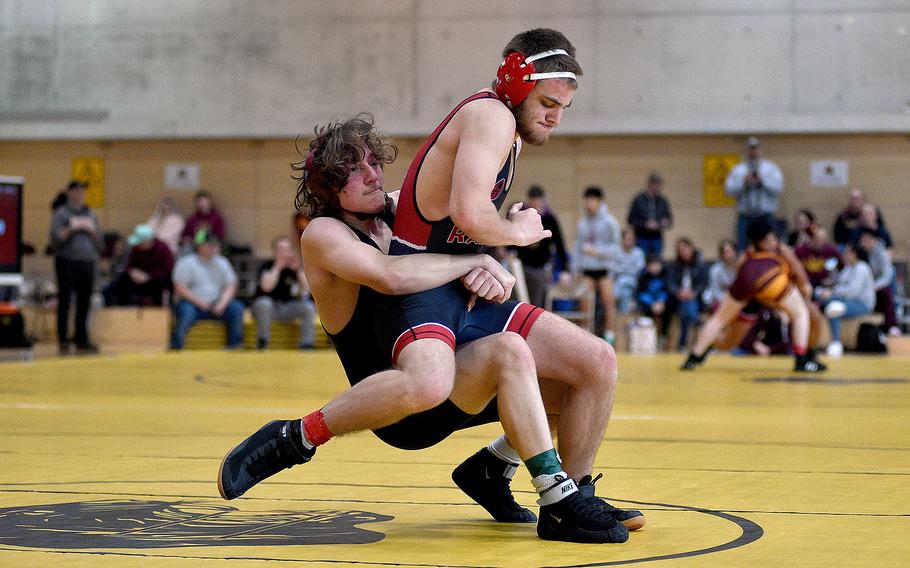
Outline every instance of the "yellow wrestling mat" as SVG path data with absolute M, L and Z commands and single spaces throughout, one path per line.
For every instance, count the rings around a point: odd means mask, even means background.
M 614 415 L 594 471 L 606 473 L 597 490 L 617 505 L 642 509 L 649 523 L 622 545 L 580 545 L 539 541 L 533 525 L 498 525 L 454 487 L 448 475 L 459 462 L 501 433 L 493 425 L 460 433 L 430 450 L 409 453 L 387 447 L 369 433 L 339 438 L 320 448 L 312 462 L 278 474 L 236 501 L 222 501 L 214 479 L 224 453 L 270 419 L 300 417 L 347 386 L 333 351 L 309 353 L 207 352 L 55 359 L 0 365 L 0 567 L 96 566 L 115 567 L 150 566 L 620 566 L 630 564 L 662 566 L 910 566 L 910 358 L 851 357 L 831 362 L 831 371 L 818 377 L 790 373 L 791 359 L 712 357 L 703 370 L 685 374 L 676 370 L 683 356 L 620 357 L 620 385 Z M 512 484 L 520 503 L 537 508 L 526 470 L 521 468 Z

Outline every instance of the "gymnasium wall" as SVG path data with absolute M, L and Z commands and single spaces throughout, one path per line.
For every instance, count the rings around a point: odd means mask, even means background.
M 41 254 L 47 240 L 51 200 L 69 178 L 72 157 L 102 157 L 105 165 L 105 206 L 97 211 L 104 229 L 126 232 L 149 216 L 158 200 L 166 194 L 175 198 L 185 214 L 191 209 L 192 191 L 164 190 L 164 165 L 171 162 L 195 162 L 200 164 L 202 186 L 211 190 L 227 219 L 230 241 L 249 244 L 262 254 L 267 254 L 272 237 L 289 232 L 295 188 L 288 163 L 297 158 L 293 139 L 213 139 L 205 140 L 174 140 L 23 142 L 0 142 L 0 174 L 26 176 L 24 239 L 39 247 L 39 254 L 25 259 L 25 272 L 51 273 L 50 260 Z M 712 258 L 717 241 L 733 234 L 735 212 L 731 207 L 709 208 L 702 205 L 702 162 L 704 154 L 741 152 L 743 139 L 737 136 L 560 137 L 541 147 L 527 147 L 519 159 L 512 196 L 518 200 L 533 182 L 544 186 L 570 240 L 573 236 L 583 188 L 593 183 L 604 187 L 610 208 L 623 222 L 630 202 L 652 168 L 661 172 L 666 180 L 665 188 L 677 220 L 670 237 L 687 234 Z M 910 140 L 903 135 L 783 135 L 762 137 L 766 156 L 778 162 L 785 174 L 786 186 L 782 201 L 782 214 L 791 219 L 793 210 L 805 206 L 814 210 L 825 225 L 831 227 L 836 212 L 846 204 L 848 188 L 830 189 L 809 187 L 809 162 L 814 159 L 848 160 L 851 186 L 861 188 L 880 206 L 895 238 L 895 256 L 906 259 L 910 245 L 910 190 Z M 386 188 L 397 188 L 422 139 L 399 137 L 400 159 L 386 170 Z
M 585 72 L 575 103 L 561 130 L 562 135 L 826 132 L 908 132 L 910 126 L 910 4 L 905 0 L 577 0 L 331 0 L 0 0 L 0 139 L 92 139 L 212 137 L 290 137 L 327 116 L 370 109 L 393 134 L 420 136 L 468 92 L 490 84 L 504 43 L 516 32 L 541 25 L 561 29 L 575 44 Z

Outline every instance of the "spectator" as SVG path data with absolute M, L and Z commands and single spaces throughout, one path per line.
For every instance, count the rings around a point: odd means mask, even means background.
M 636 302 L 635 298 L 637 285 L 639 276 L 645 266 L 645 254 L 636 244 L 636 237 L 634 232 L 631 228 L 627 228 L 622 231 L 622 248 L 613 261 L 611 271 L 614 281 L 614 289 L 617 302 L 617 308 L 620 313 L 629 313 L 634 307 Z
M 794 215 L 794 230 L 789 233 L 787 243 L 791 248 L 807 243 L 810 239 L 816 225 L 816 219 L 814 214 L 808 209 L 798 209 Z
M 531 305 L 545 307 L 546 294 L 554 279 L 554 274 L 558 276 L 560 270 L 568 270 L 568 260 L 559 222 L 550 209 L 546 200 L 544 191 L 540 186 L 534 185 L 529 188 L 525 207 L 537 210 L 540 215 L 543 228 L 552 231 L 552 236 L 525 247 L 516 247 L 517 254 L 522 264 Z
M 174 291 L 178 301 L 175 307 L 175 316 L 176 320 L 171 345 L 172 349 L 182 349 L 189 330 L 197 319 L 221 319 L 227 324 L 227 348 L 233 350 L 241 347 L 243 339 L 243 304 L 236 299 L 237 277 L 229 262 L 218 253 L 220 244 L 216 236 L 211 233 L 199 232 L 195 240 L 196 251 L 181 258 L 176 264 L 173 274 Z
M 735 166 L 729 173 L 725 182 L 725 193 L 736 199 L 738 216 L 737 225 L 737 242 L 740 250 L 744 250 L 749 243 L 746 236 L 746 229 L 753 221 L 764 220 L 777 228 L 778 224 L 775 215 L 779 207 L 779 199 L 784 187 L 784 179 L 780 168 L 772 161 L 762 158 L 761 144 L 757 138 L 751 136 L 747 142 L 747 154 L 744 160 Z
M 876 296 L 875 311 L 882 313 L 884 317 L 884 323 L 889 335 L 896 336 L 901 335 L 896 316 L 892 285 L 895 275 L 895 271 L 890 254 L 876 234 L 872 229 L 866 228 L 862 230 L 858 246 L 868 255 L 868 263 L 873 273 Z
M 646 254 L 661 254 L 663 249 L 663 232 L 672 226 L 672 214 L 669 202 L 661 193 L 663 184 L 663 179 L 658 172 L 653 172 L 648 176 L 646 189 L 637 195 L 632 202 L 628 216 L 628 223 L 634 228 L 638 246 Z
M 861 226 L 861 215 L 863 206 L 866 204 L 865 194 L 859 189 L 853 189 L 850 193 L 848 204 L 845 209 L 841 211 L 836 219 L 834 227 L 834 241 L 840 246 L 858 238 L 858 233 L 855 231 Z M 885 223 L 880 211 L 877 211 L 878 223 L 884 228 Z
M 132 234 L 127 240 L 131 247 L 125 271 L 105 289 L 105 305 L 162 305 L 164 292 L 171 289 L 171 275 L 174 265 L 174 257 L 167 245 L 155 237 L 153 228 L 147 224 L 141 224 L 136 226 Z
M 809 242 L 796 247 L 794 253 L 806 269 L 809 280 L 813 287 L 832 285 L 835 271 L 840 261 L 840 254 L 838 248 L 828 241 L 827 231 L 821 227 L 816 227 L 813 231 Z
M 169 197 L 165 197 L 160 200 L 154 212 L 147 222 L 154 232 L 154 237 L 165 244 L 171 251 L 173 255 L 177 254 L 179 250 L 182 235 L 186 224 L 184 219 L 177 208 L 174 200 Z
M 688 342 L 688 334 L 690 327 L 698 322 L 701 309 L 700 299 L 707 285 L 707 268 L 701 260 L 699 253 L 690 239 L 686 237 L 680 237 L 676 242 L 676 260 L 667 267 L 667 286 L 669 294 L 669 311 L 678 313 L 680 323 L 680 332 L 678 345 L 679 349 L 686 349 Z
M 87 321 L 99 255 L 100 233 L 97 219 L 93 212 L 85 205 L 86 183 L 78 180 L 73 180 L 68 184 L 66 192 L 67 202 L 54 210 L 50 228 L 50 240 L 55 256 L 55 268 L 58 289 L 57 330 L 60 355 L 69 354 L 70 342 L 68 326 L 71 297 L 74 293 L 76 299 L 73 342 L 78 354 L 92 354 L 98 352 L 98 348 L 90 342 L 87 327 Z
M 703 305 L 707 307 L 712 311 L 716 308 L 723 296 L 735 279 L 739 257 L 739 252 L 735 242 L 729 239 L 723 239 L 718 246 L 718 259 L 710 267 L 708 273 L 708 281 L 702 296 Z
M 841 318 L 857 317 L 871 313 L 875 305 L 876 295 L 872 270 L 865 261 L 867 254 L 854 243 L 848 243 L 843 250 L 843 267 L 838 273 L 833 289 L 827 288 L 818 289 L 817 294 L 830 325 L 832 340 L 827 349 L 827 355 L 839 358 L 843 353 L 843 345 L 841 341 Z
M 603 191 L 598 187 L 588 187 L 584 193 L 584 209 L 582 217 L 579 219 L 573 259 L 573 270 L 584 275 L 588 283 L 598 294 L 603 310 L 603 318 L 599 327 L 603 332 L 604 339 L 612 344 L 615 340 L 615 300 L 612 280 L 609 276 L 610 264 L 620 249 L 620 229 L 615 217 L 610 214 L 607 206 L 603 201 Z
M 279 237 L 273 241 L 273 259 L 265 263 L 259 271 L 258 284 L 251 309 L 257 325 L 257 349 L 267 349 L 270 338 L 270 325 L 272 320 L 285 321 L 300 320 L 300 335 L 297 347 L 304 349 L 313 349 L 315 339 L 314 320 L 316 312 L 314 303 L 309 294 L 309 288 L 298 253 L 288 237 Z
M 873 231 L 876 237 L 881 240 L 886 248 L 891 248 L 894 244 L 889 230 L 880 222 L 879 211 L 874 205 L 866 203 L 862 207 L 860 211 L 859 225 L 853 231 L 851 237 L 851 241 L 857 241 L 863 229 L 868 229 Z
M 193 246 L 198 233 L 213 234 L 222 243 L 225 238 L 225 221 L 215 206 L 211 193 L 206 190 L 200 190 L 195 195 L 195 212 L 186 220 L 182 235 L 182 244 L 188 248 Z
M 662 339 L 666 335 L 668 319 L 665 315 L 669 297 L 666 282 L 666 274 L 661 258 L 656 255 L 649 255 L 646 260 L 645 270 L 640 274 L 636 291 L 636 300 L 641 313 L 655 320 Z
M 130 247 L 126 239 L 118 232 L 107 232 L 102 235 L 102 248 L 100 256 L 100 268 L 98 272 L 107 279 L 107 286 L 111 286 L 120 276 L 126 272 L 130 251 Z

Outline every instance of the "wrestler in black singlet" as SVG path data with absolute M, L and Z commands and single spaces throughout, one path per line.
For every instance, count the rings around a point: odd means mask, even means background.
M 377 340 L 376 330 L 383 327 L 384 322 L 378 320 L 377 306 L 387 297 L 365 286 L 360 286 L 357 303 L 348 323 L 336 334 L 327 333 L 335 348 L 349 381 L 352 386 L 369 376 L 391 368 L 392 364 L 388 353 Z M 480 414 L 472 415 L 464 412 L 449 400 L 430 410 L 410 416 L 394 424 L 374 431 L 377 436 L 388 444 L 401 449 L 422 449 L 436 444 L 457 430 L 499 421 L 495 398 Z M 361 241 L 376 248 L 380 248 L 369 236 L 350 226 Z

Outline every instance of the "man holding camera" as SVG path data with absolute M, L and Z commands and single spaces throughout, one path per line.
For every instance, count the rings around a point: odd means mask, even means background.
M 725 180 L 725 194 L 737 200 L 737 237 L 739 249 L 744 250 L 749 244 L 746 234 L 747 226 L 756 221 L 765 221 L 777 228 L 775 216 L 780 204 L 779 199 L 784 187 L 784 180 L 782 172 L 775 162 L 762 158 L 761 142 L 754 136 L 747 139 L 747 153 L 745 159 L 732 169 Z

